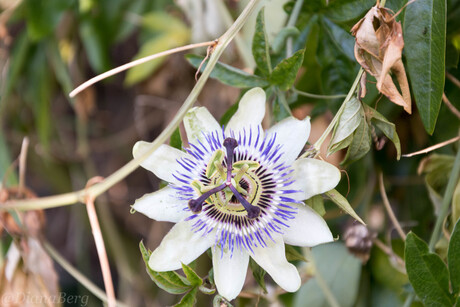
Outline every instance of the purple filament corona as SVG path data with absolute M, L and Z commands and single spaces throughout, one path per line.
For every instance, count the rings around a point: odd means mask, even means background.
M 174 196 L 189 205 L 183 210 L 190 210 L 193 214 L 188 219 L 194 222 L 191 230 L 202 235 L 215 235 L 216 242 L 222 249 L 227 248 L 232 254 L 235 249 L 246 250 L 251 253 L 254 247 L 266 247 L 269 240 L 274 242 L 273 233 L 283 234 L 283 229 L 289 226 L 289 221 L 295 218 L 296 210 L 290 203 L 299 203 L 292 194 L 298 192 L 289 187 L 293 181 L 291 176 L 293 169 L 282 161 L 283 154 L 282 147 L 276 140 L 276 134 L 265 135 L 259 126 L 257 129 L 248 129 L 236 134 L 232 131 L 226 136 L 223 130 L 203 135 L 202 140 L 198 140 L 196 144 L 192 144 L 186 149 L 190 156 L 177 161 L 183 170 L 173 174 L 179 183 L 172 185 L 176 192 Z M 226 181 L 210 189 L 204 193 L 200 193 L 192 188 L 192 182 L 197 181 L 203 186 L 212 186 L 215 182 L 206 176 L 206 171 L 211 158 L 218 149 L 227 152 L 222 162 L 222 167 L 226 172 Z M 248 182 L 243 179 L 239 181 L 240 191 L 230 183 L 235 176 L 232 166 L 239 161 L 256 161 L 258 166 L 250 171 L 252 180 Z M 226 204 L 219 203 L 219 197 L 223 198 L 230 194 L 234 195 L 226 202 L 234 205 L 233 209 L 228 209 Z M 254 197 L 250 198 L 240 193 L 241 189 L 253 192 Z M 241 205 L 244 209 L 236 210 Z M 231 192 L 225 192 L 227 187 Z

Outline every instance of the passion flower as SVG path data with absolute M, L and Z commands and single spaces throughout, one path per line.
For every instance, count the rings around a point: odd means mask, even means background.
M 331 164 L 316 159 L 306 158 L 295 160 L 307 141 L 310 130 L 310 119 L 298 120 L 292 117 L 285 119 L 264 132 L 261 125 L 265 112 L 265 93 L 261 88 L 249 90 L 242 98 L 237 111 L 224 130 L 205 108 L 195 108 L 189 111 L 184 120 L 189 146 L 184 152 L 163 144 L 140 165 L 171 184 L 161 190 L 144 196 L 136 201 L 133 208 L 153 219 L 177 223 L 164 238 L 159 247 L 152 252 L 148 265 L 155 271 L 169 271 L 181 268 L 181 263 L 188 264 L 208 249 L 212 249 L 215 284 L 220 294 L 229 300 L 234 299 L 242 289 L 250 256 L 286 291 L 294 292 L 300 287 L 301 281 L 296 267 L 286 260 L 284 243 L 299 246 L 311 246 L 332 241 L 333 237 L 325 221 L 301 201 L 333 189 L 340 180 L 340 171 Z M 146 142 L 137 142 L 133 150 L 134 157 L 139 157 L 152 145 Z

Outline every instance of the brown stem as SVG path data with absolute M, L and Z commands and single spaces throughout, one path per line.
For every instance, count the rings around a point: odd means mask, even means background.
M 86 205 L 88 216 L 90 223 L 99 259 L 104 282 L 106 292 L 108 299 L 108 307 L 116 307 L 116 302 L 115 293 L 110 269 L 106 250 L 100 226 L 98 220 L 93 197 L 89 196 L 86 200 Z M 92 177 L 88 182 L 87 187 L 94 183 L 102 181 L 104 179 L 101 177 Z
M 385 208 L 393 224 L 401 238 L 404 240 L 406 239 L 406 234 L 405 234 L 394 213 L 389 202 L 385 189 L 383 179 L 383 174 L 381 171 L 379 174 L 379 185 L 382 198 L 384 205 Z

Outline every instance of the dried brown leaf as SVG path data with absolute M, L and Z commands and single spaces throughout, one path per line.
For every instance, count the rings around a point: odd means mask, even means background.
M 411 101 L 409 88 L 407 78 L 401 56 L 404 43 L 401 24 L 395 20 L 393 15 L 385 8 L 376 5 L 370 9 L 368 13 L 351 29 L 351 33 L 355 36 L 356 41 L 355 46 L 355 56 L 358 62 L 366 72 L 375 77 L 377 81 L 377 89 L 394 103 L 403 106 L 406 112 L 411 113 Z M 401 94 L 397 87 L 394 83 L 390 73 L 395 75 L 401 90 Z

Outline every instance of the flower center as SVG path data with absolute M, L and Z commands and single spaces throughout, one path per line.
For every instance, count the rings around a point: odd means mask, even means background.
M 234 151 L 238 144 L 237 140 L 233 138 L 226 138 L 222 144 L 225 148 L 226 152 L 226 160 L 222 150 L 217 150 L 210 159 L 206 169 L 206 176 L 210 181 L 210 185 L 205 185 L 201 182 L 196 180 L 192 182 L 192 187 L 201 195 L 195 199 L 191 199 L 188 203 L 190 210 L 196 214 L 201 212 L 203 205 L 209 197 L 211 202 L 219 206 L 222 210 L 231 211 L 237 214 L 242 211 L 246 211 L 248 219 L 256 219 L 260 214 L 260 208 L 251 204 L 258 196 L 258 190 L 259 183 L 257 177 L 252 172 L 259 167 L 259 163 L 252 161 L 239 161 L 233 164 L 234 156 Z M 226 171 L 224 168 L 224 159 L 226 166 Z

